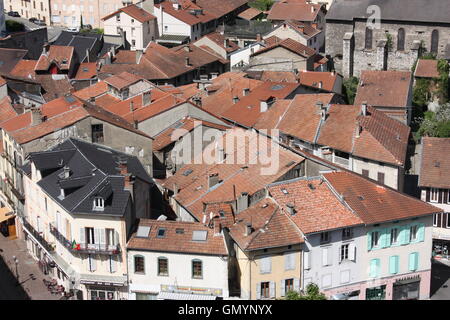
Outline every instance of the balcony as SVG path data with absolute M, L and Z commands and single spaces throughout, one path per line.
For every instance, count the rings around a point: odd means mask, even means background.
M 69 240 L 62 235 L 53 224 L 50 224 L 50 233 L 55 236 L 55 237 L 61 244 L 72 252 L 91 254 L 97 254 L 114 255 L 120 253 L 120 245 L 95 244 L 77 243 Z
M 25 199 L 23 192 L 18 189 L 17 188 L 14 184 L 14 183 L 11 177 L 8 177 L 10 176 L 6 174 L 4 180 L 9 184 L 9 188 L 15 197 L 20 201 L 26 200 Z
M 22 222 L 23 226 L 29 234 L 31 234 L 39 243 L 39 244 L 49 252 L 53 252 L 54 250 L 53 246 L 42 237 L 41 233 L 34 229 L 34 228 L 24 217 Z
M 344 158 L 340 157 L 339 157 L 335 155 L 334 158 L 334 159 L 333 163 L 337 164 L 347 169 L 349 168 L 349 159 Z

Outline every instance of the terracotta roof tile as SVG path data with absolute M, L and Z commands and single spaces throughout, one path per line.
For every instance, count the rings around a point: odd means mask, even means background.
M 35 72 L 34 70 L 36 65 L 38 61 L 36 60 L 31 60 L 21 59 L 16 65 L 10 72 L 9 74 L 12 76 L 22 78 L 30 79 L 34 79 L 35 77 Z
M 194 3 L 188 0 L 179 1 L 177 2 L 181 5 L 180 9 L 174 9 L 173 2 L 169 1 L 164 1 L 158 4 L 155 4 L 155 7 L 159 8 L 162 6 L 165 13 L 191 26 L 200 23 L 206 23 L 211 21 L 217 18 L 207 10 L 204 10 L 200 7 Z M 191 10 L 200 10 L 203 12 L 200 14 L 195 15 L 191 13 Z
M 88 100 L 91 98 L 95 98 L 104 94 L 108 92 L 108 87 L 107 83 L 103 81 L 100 81 L 95 84 L 83 89 L 77 91 L 73 93 L 73 95 L 79 98 L 84 100 Z
M 282 3 L 275 3 L 271 8 L 268 15 L 267 19 L 272 20 L 280 20 L 284 21 L 286 20 L 307 21 L 311 21 L 311 22 L 315 20 L 322 6 L 321 4 L 299 3 L 297 2 L 293 3 L 280 2 Z
M 411 72 L 393 71 L 368 71 L 366 70 L 361 72 L 360 81 L 355 98 L 354 104 L 357 105 L 367 102 L 367 104 L 374 106 L 387 107 L 407 107 L 409 94 L 411 85 Z
M 238 17 L 247 20 L 251 20 L 259 15 L 263 12 L 258 9 L 250 7 L 239 14 L 238 13 Z
M 105 94 L 95 98 L 94 104 L 103 108 L 107 109 L 108 106 L 116 104 L 121 102 L 121 100 L 109 94 Z
M 74 78 L 77 80 L 85 79 L 89 79 L 93 78 L 97 76 L 97 66 L 96 62 L 84 62 L 86 63 L 81 63 Z
M 119 90 L 120 90 L 133 84 L 140 81 L 145 79 L 141 77 L 134 74 L 132 74 L 128 72 L 121 72 L 121 73 L 114 75 L 103 80 L 103 81 Z
M 437 78 L 440 76 L 440 75 L 437 68 L 438 62 L 437 60 L 419 59 L 417 63 L 414 75 L 416 77 Z
M 209 12 L 217 18 L 217 19 L 229 14 L 238 9 L 247 5 L 248 0 L 196 0 L 196 4 Z
M 422 148 L 421 165 L 419 177 L 419 186 L 424 187 L 429 187 L 450 189 L 450 138 L 422 137 Z
M 74 51 L 74 47 L 68 46 L 62 46 L 50 45 L 48 53 L 41 55 L 35 67 L 35 71 L 47 71 L 52 63 L 54 63 L 62 70 L 69 70 L 72 63 L 72 59 Z
M 262 81 L 283 82 L 288 82 L 297 83 L 298 81 L 297 75 L 293 72 L 287 71 L 269 71 L 267 70 L 262 72 L 260 80 Z
M 211 40 L 218 45 L 224 49 L 229 53 L 233 52 L 240 49 L 238 45 L 232 41 L 226 39 L 223 35 L 218 32 L 213 32 L 203 36 Z M 225 40 L 227 44 L 225 48 L 224 44 Z
M 196 222 L 166 221 L 161 221 L 146 219 L 140 219 L 139 226 L 150 226 L 150 231 L 148 237 L 137 237 L 135 232 L 132 236 L 127 245 L 127 250 L 134 249 L 163 252 L 192 253 L 199 254 L 224 256 L 228 254 L 224 238 L 222 234 L 216 235 L 213 229 Z M 206 231 L 206 241 L 193 241 L 193 231 Z M 158 231 L 161 227 L 165 229 L 164 237 L 157 237 Z M 177 229 L 179 230 L 177 234 Z
M 272 36 L 264 40 L 266 41 L 267 46 L 259 50 L 250 56 L 255 56 L 260 54 L 271 50 L 278 47 L 282 47 L 294 53 L 302 56 L 308 58 L 316 54 L 315 50 L 304 45 L 299 42 L 289 38 L 282 40 L 275 36 Z
M 299 79 L 301 84 L 312 87 L 320 88 L 327 91 L 332 92 L 336 84 L 338 77 L 337 73 L 329 72 L 325 72 L 303 71 L 299 71 Z
M 131 17 L 142 23 L 155 19 L 156 19 L 156 17 L 150 13 L 138 7 L 134 4 L 132 4 L 125 7 L 120 8 L 116 11 L 102 18 L 103 21 L 106 20 L 120 12 L 124 12 L 125 13 Z
M 379 185 L 366 178 L 350 172 L 335 172 L 333 173 L 327 173 L 323 175 L 324 177 L 336 191 L 339 194 L 343 196 L 344 200 L 361 219 L 366 224 L 373 224 L 383 222 L 411 218 L 444 211 L 443 210 L 420 200 L 399 192 L 391 188 Z
M 2 123 L 5 121 L 17 116 L 17 114 L 16 110 L 12 107 L 12 102 L 9 96 L 7 96 L 0 100 L 0 123 Z

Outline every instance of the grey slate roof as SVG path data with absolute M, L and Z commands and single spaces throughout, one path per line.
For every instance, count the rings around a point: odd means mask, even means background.
M 43 175 L 38 184 L 51 198 L 71 213 L 82 214 L 94 214 L 118 216 L 123 216 L 126 212 L 127 205 L 131 199 L 130 191 L 124 189 L 124 177 L 120 173 L 118 166 L 118 160 L 126 160 L 128 173 L 152 185 L 154 183 L 136 157 L 105 147 L 73 138 L 69 138 L 48 151 L 30 153 L 29 159 Z M 98 196 L 103 197 L 105 204 L 104 211 L 93 210 L 94 198 Z M 63 179 L 64 167 L 69 167 L 70 175 L 68 179 Z M 65 197 L 61 197 L 61 189 L 65 190 Z
M 381 20 L 394 20 L 405 21 L 437 23 L 450 23 L 450 0 L 334 0 L 326 16 L 326 20 L 343 20 L 350 21 L 354 18 L 366 18 L 371 16 L 371 12 L 367 13 L 368 7 L 372 5 L 378 6 L 381 10 Z

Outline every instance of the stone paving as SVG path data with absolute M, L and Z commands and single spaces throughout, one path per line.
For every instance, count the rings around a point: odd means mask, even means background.
M 43 283 L 43 279 L 51 280 L 48 276 L 44 275 L 42 271 L 40 270 L 36 260 L 28 253 L 25 242 L 19 239 L 11 240 L 4 237 L 0 232 L 0 277 L 2 280 L 0 283 L 0 299 L 15 299 L 50 300 L 59 300 L 62 296 L 51 294 Z M 14 262 L 13 256 L 16 256 L 19 262 L 17 268 L 19 278 L 20 286 L 17 285 L 16 266 Z

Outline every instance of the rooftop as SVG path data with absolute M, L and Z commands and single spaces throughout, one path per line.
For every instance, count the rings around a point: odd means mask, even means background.
M 450 138 L 422 137 L 422 148 L 421 165 L 419 177 L 419 186 L 424 187 L 428 187 L 450 189 L 450 160 L 449 156 L 450 152 Z
M 434 78 L 439 78 L 440 76 L 438 69 L 438 60 L 419 59 L 417 63 L 416 68 L 414 74 L 415 77 Z

